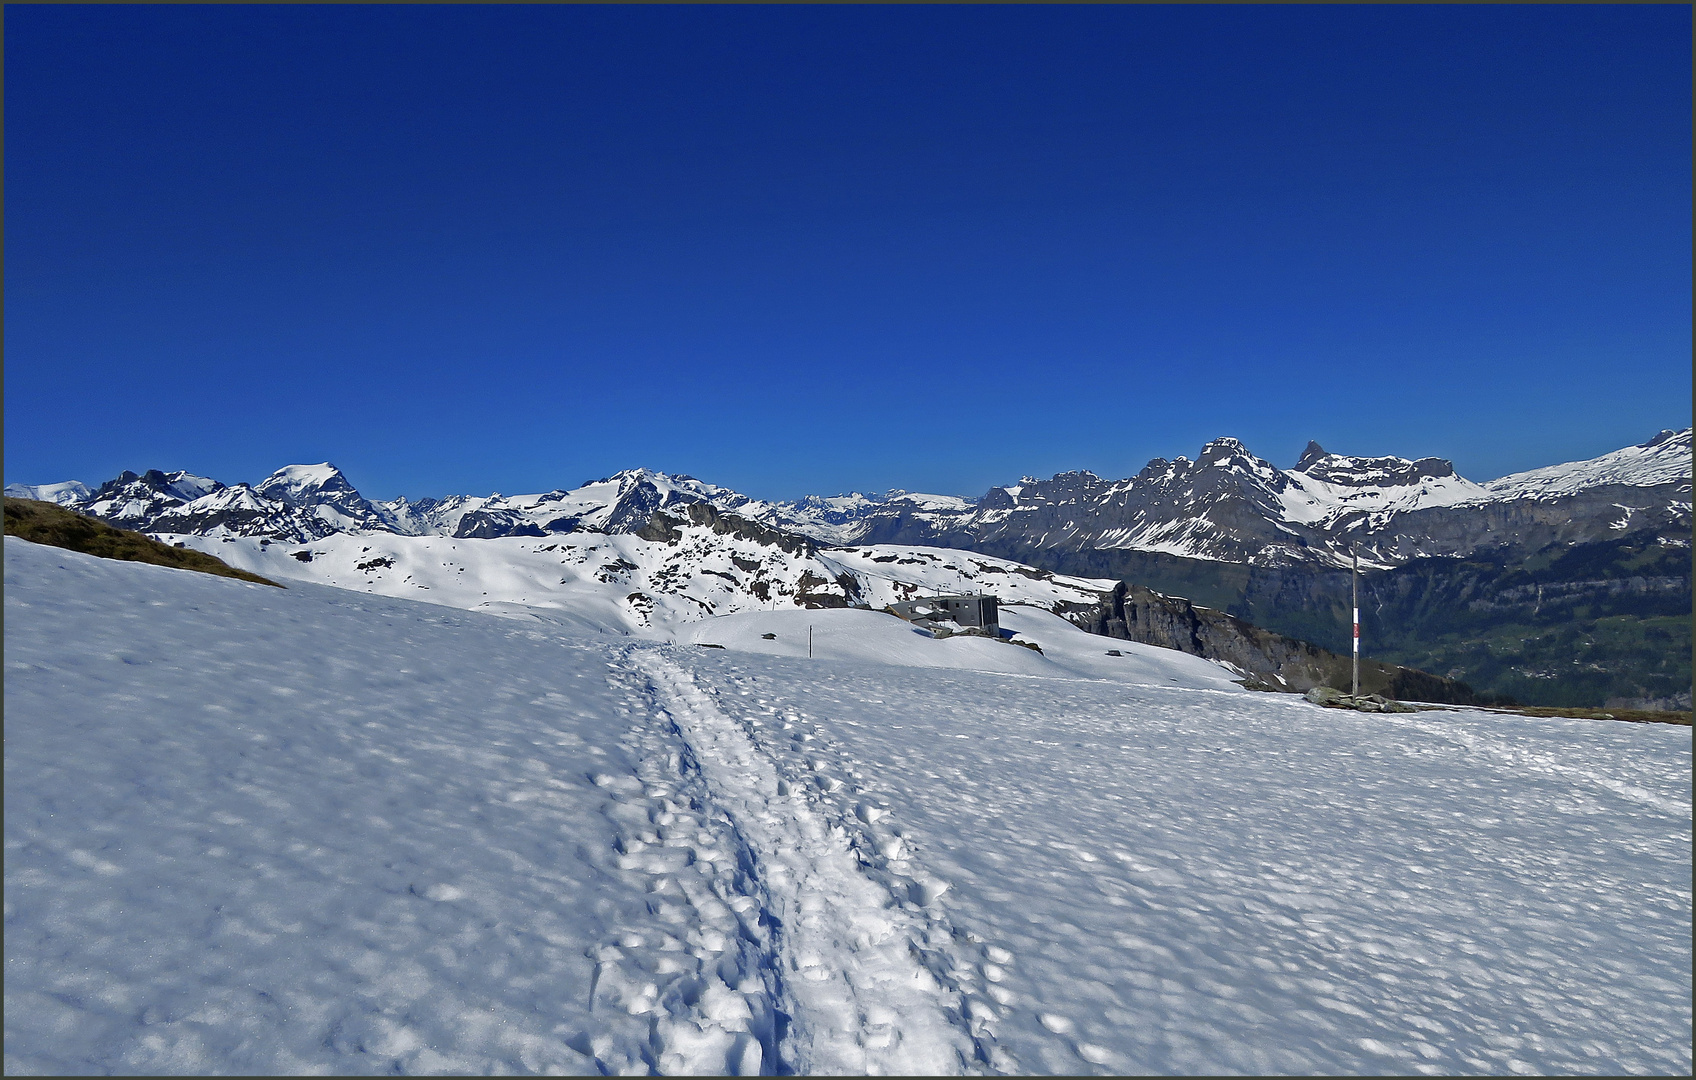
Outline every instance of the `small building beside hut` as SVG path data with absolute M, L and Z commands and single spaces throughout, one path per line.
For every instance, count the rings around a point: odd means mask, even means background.
M 996 597 L 983 594 L 963 594 L 934 596 L 889 604 L 888 610 L 902 619 L 927 629 L 938 628 L 982 631 L 989 636 L 999 637 L 1001 633 L 999 622 L 999 603 Z

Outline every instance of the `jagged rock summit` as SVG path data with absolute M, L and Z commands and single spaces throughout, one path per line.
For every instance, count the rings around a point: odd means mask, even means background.
M 1427 457 L 1411 461 L 1393 456 L 1365 458 L 1327 453 L 1317 442 L 1311 440 L 1292 471 L 1326 483 L 1360 487 L 1373 486 L 1392 487 L 1418 483 L 1423 478 L 1442 479 L 1456 476 L 1452 462 L 1436 457 Z
M 1292 469 L 1281 470 L 1230 437 L 1207 442 L 1196 460 L 1155 458 L 1133 477 L 1109 481 L 1084 470 L 992 489 L 980 499 L 961 507 L 928 507 L 922 512 L 891 506 L 870 507 L 856 528 L 842 531 L 842 539 L 857 542 L 939 543 L 1023 558 L 1033 552 L 1141 551 L 1214 562 L 1264 566 L 1344 566 L 1354 551 L 1366 567 L 1386 568 L 1430 556 L 1464 557 L 1479 552 L 1531 552 L 1552 543 L 1590 542 L 1645 530 L 1688 531 L 1690 522 L 1691 430 L 1684 428 L 1594 459 L 1533 470 L 1481 484 L 1465 479 L 1443 458 L 1358 457 L 1334 453 L 1311 441 Z
M 186 472 L 126 472 L 91 492 L 77 482 L 7 488 L 14 496 L 47 498 L 128 528 L 148 531 L 306 540 L 341 531 L 484 538 L 565 534 L 581 530 L 619 535 L 642 528 L 654 514 L 700 503 L 827 544 L 903 543 L 956 547 L 1006 555 L 1021 552 L 1138 551 L 1250 566 L 1344 566 L 1355 552 L 1365 567 L 1391 567 L 1422 557 L 1534 550 L 1549 544 L 1591 542 L 1647 530 L 1690 531 L 1691 430 L 1684 428 L 1590 460 L 1550 466 L 1478 484 L 1459 476 L 1444 458 L 1355 457 L 1331 452 L 1311 441 L 1291 470 L 1281 470 L 1229 436 L 1208 441 L 1195 460 L 1154 458 L 1134 476 L 1113 481 L 1084 469 L 992 488 L 979 499 L 901 491 L 766 502 L 684 475 L 639 468 L 537 494 L 368 502 L 331 463 L 285 466 L 255 485 L 227 484 Z

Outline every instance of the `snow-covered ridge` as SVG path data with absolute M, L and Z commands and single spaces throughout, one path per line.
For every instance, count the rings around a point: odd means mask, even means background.
M 63 505 L 72 505 L 85 501 L 93 494 L 93 490 L 80 481 L 68 481 L 58 483 L 31 485 L 16 483 L 5 485 L 4 494 L 9 497 L 45 501 Z
M 1583 461 L 1561 464 L 1505 476 L 1484 485 L 1492 499 L 1503 500 L 1526 498 L 1546 499 L 1573 494 L 1591 488 L 1613 485 L 1632 487 L 1651 487 L 1682 482 L 1685 493 L 1690 491 L 1692 472 L 1692 428 L 1681 431 L 1665 430 L 1646 442 Z
M 1678 528 L 1690 515 L 1691 430 L 1685 428 L 1594 459 L 1543 468 L 1479 484 L 1455 473 L 1451 463 L 1438 458 L 1350 457 L 1310 443 L 1292 470 L 1281 470 L 1230 437 L 1209 442 L 1195 460 L 1154 458 L 1136 476 L 1112 481 L 1082 470 L 990 489 L 981 499 L 901 491 L 768 501 L 685 476 L 638 468 L 544 493 L 367 502 L 333 464 L 290 465 L 255 485 L 230 485 L 184 472 L 125 473 L 92 492 L 75 482 L 7 490 L 40 493 L 65 505 L 143 531 L 214 537 L 263 537 L 302 543 L 335 534 L 441 536 L 471 539 L 592 533 L 619 535 L 641 529 L 657 511 L 676 514 L 697 503 L 825 544 L 903 543 L 1149 551 L 1217 561 L 1273 565 L 1343 565 L 1353 549 L 1371 566 L 1391 566 L 1419 556 L 1456 556 L 1504 542 L 1501 534 L 1540 544 L 1619 536 L 1624 531 Z M 1536 505 L 1569 499 L 1572 517 L 1558 527 Z M 1594 506 L 1575 503 L 1606 490 L 1624 494 Z
M 580 530 L 621 532 L 640 527 L 655 510 L 678 507 L 693 502 L 710 502 L 728 508 L 748 501 L 737 493 L 685 476 L 634 468 L 597 480 L 588 480 L 576 488 L 521 495 L 453 496 L 439 500 L 425 499 L 415 503 L 402 499 L 376 505 L 393 520 L 398 530 L 418 535 L 485 537 L 504 535 L 543 535 Z
M 214 554 L 230 565 L 282 581 L 302 581 L 472 610 L 545 612 L 584 628 L 670 639 L 691 623 L 736 613 L 858 606 L 879 609 L 894 602 L 937 593 L 991 592 L 1007 604 L 1024 604 L 1050 611 L 1070 611 L 1096 604 L 1113 582 L 1049 574 L 1014 562 L 947 549 L 882 545 L 824 551 L 670 518 L 669 539 L 651 539 L 633 533 L 479 538 L 336 532 L 303 544 L 273 542 L 269 538 L 160 534 L 162 539 Z
M 827 543 L 851 544 L 865 534 L 867 517 L 880 513 L 925 516 L 932 513 L 953 514 L 968 512 L 977 500 L 956 496 L 909 492 L 901 489 L 892 489 L 882 495 L 857 492 L 827 497 L 807 496 L 798 500 L 779 501 L 714 499 L 715 505 L 777 528 L 800 533 Z

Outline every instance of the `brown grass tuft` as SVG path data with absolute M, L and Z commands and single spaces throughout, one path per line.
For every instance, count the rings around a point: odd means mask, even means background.
M 4 497 L 4 532 L 35 543 L 59 547 L 109 559 L 140 562 L 228 577 L 283 588 L 280 584 L 249 572 L 233 568 L 214 556 L 190 549 L 171 547 L 137 532 L 117 528 L 99 520 L 75 513 L 50 502 Z
M 1685 711 L 1668 711 L 1567 707 L 1515 706 L 1510 708 L 1492 708 L 1487 711 L 1544 718 L 1550 717 L 1567 718 L 1605 719 L 1641 723 L 1661 723 L 1686 726 L 1692 725 L 1692 713 Z

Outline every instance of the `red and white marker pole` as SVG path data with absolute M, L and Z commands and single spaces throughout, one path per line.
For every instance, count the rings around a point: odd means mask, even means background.
M 1353 616 L 1353 661 L 1352 694 L 1358 697 L 1359 691 L 1360 623 L 1358 600 L 1358 556 L 1351 547 L 1352 572 L 1351 589 Z

